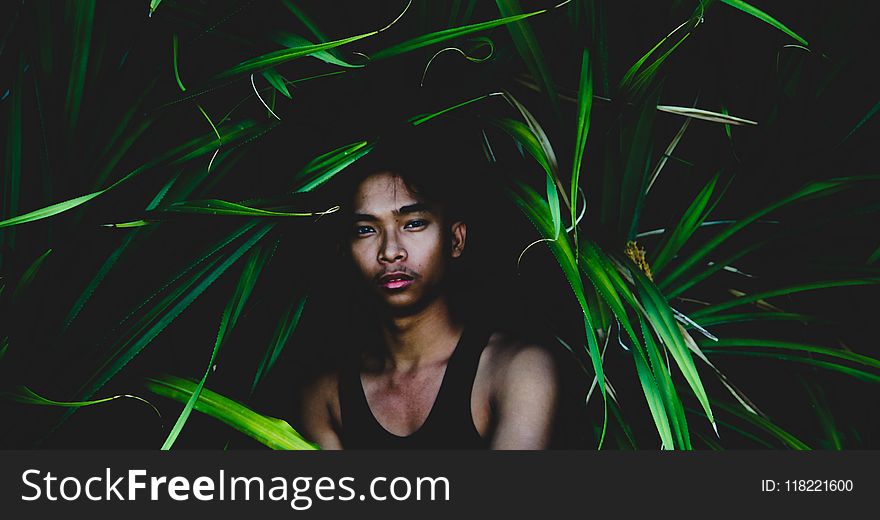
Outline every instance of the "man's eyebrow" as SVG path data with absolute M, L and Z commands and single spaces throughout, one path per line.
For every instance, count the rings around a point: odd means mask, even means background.
M 406 205 L 393 212 L 396 214 L 402 215 L 423 212 L 431 212 L 432 210 L 428 204 L 420 202 L 409 205 Z M 358 213 L 353 213 L 352 217 L 354 221 L 376 221 L 379 219 L 375 216 L 370 214 Z

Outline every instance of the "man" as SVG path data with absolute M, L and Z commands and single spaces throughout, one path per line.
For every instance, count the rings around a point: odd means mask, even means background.
M 372 302 L 380 334 L 378 345 L 364 345 L 349 365 L 320 377 L 305 390 L 302 406 L 303 434 L 324 449 L 446 448 L 545 449 L 550 441 L 558 389 L 557 373 L 552 355 L 544 348 L 492 330 L 477 316 L 460 318 L 452 307 L 450 270 L 465 252 L 468 226 L 442 201 L 430 196 L 424 182 L 412 179 L 417 172 L 377 168 L 358 181 L 347 214 L 347 238 L 340 244 Z

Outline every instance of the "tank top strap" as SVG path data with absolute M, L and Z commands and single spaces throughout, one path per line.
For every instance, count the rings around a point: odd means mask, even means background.
M 478 322 L 472 321 L 465 324 L 460 342 L 450 357 L 444 376 L 444 382 L 437 396 L 430 418 L 441 424 L 473 424 L 471 409 L 471 396 L 481 354 L 491 334 L 491 330 Z
M 374 419 L 363 395 L 360 373 L 360 361 L 357 356 L 351 356 L 340 368 L 338 383 L 338 392 L 340 404 L 341 426 L 343 434 L 343 446 L 350 443 L 359 444 L 365 441 L 364 436 L 371 437 L 372 428 Z

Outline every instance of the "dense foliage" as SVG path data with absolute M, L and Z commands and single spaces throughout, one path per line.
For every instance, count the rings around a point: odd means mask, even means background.
M 306 376 L 333 356 L 347 316 L 343 283 L 322 279 L 332 244 L 321 237 L 342 203 L 334 186 L 394 128 L 433 135 L 438 153 L 460 158 L 462 167 L 453 177 L 470 199 L 486 202 L 474 232 L 486 240 L 476 255 L 485 280 L 475 282 L 501 316 L 542 326 L 572 369 L 568 398 L 584 413 L 566 427 L 585 431 L 586 447 L 690 449 L 731 447 L 870 448 L 876 424 L 880 362 L 870 322 L 880 274 L 876 219 L 876 86 L 863 74 L 872 64 L 871 17 L 852 16 L 865 6 L 719 0 L 649 2 L 472 0 L 392 2 L 200 1 L 106 2 L 82 1 L 7 4 L 0 48 L 4 163 L 0 231 L 0 375 L 4 446 L 223 446 L 242 433 L 272 448 L 312 448 L 297 432 L 291 397 Z

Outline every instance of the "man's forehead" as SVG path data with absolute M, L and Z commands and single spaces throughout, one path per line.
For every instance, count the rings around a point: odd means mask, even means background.
M 353 202 L 353 211 L 357 214 L 368 214 L 375 215 L 387 213 L 435 212 L 437 208 L 421 197 L 411 192 L 402 178 L 389 172 L 382 172 L 368 177 L 361 183 L 356 191 Z

